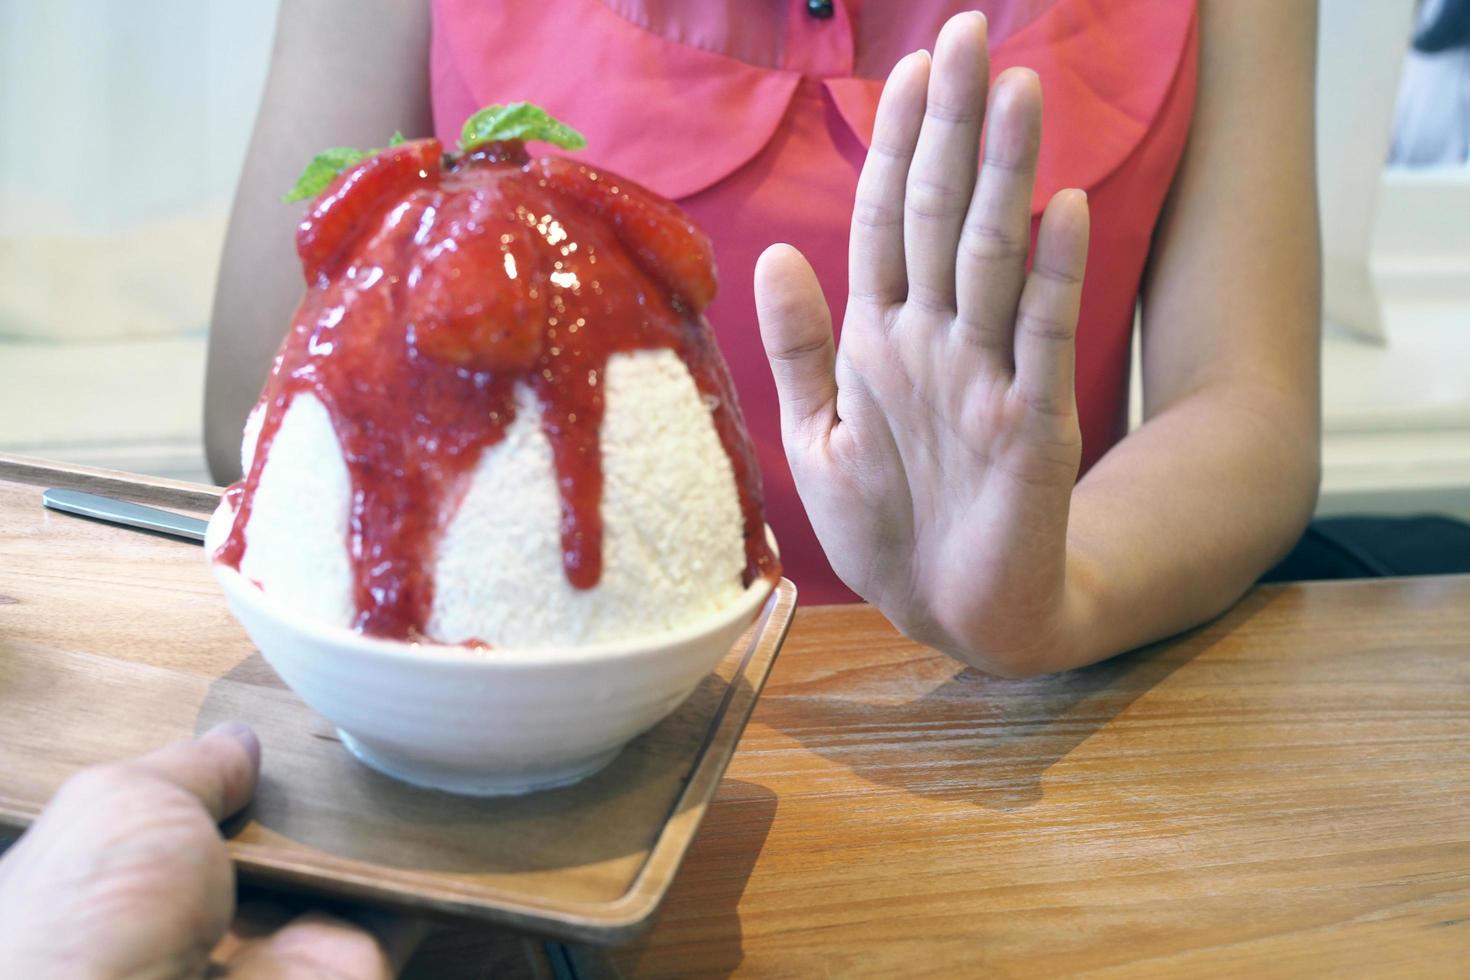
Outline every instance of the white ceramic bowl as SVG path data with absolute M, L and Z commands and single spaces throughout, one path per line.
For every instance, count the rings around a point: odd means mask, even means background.
M 301 699 L 336 726 L 345 746 L 362 762 L 390 776 L 421 786 L 472 795 L 518 794 L 571 783 L 607 765 L 628 741 L 655 725 L 683 701 L 723 657 L 766 600 L 773 586 L 763 579 L 751 585 L 732 606 L 685 628 L 637 641 L 569 648 L 476 650 L 463 647 L 384 640 L 308 620 L 280 604 L 239 573 L 210 560 L 233 613 L 269 663 Z M 221 539 L 216 527 L 209 540 Z

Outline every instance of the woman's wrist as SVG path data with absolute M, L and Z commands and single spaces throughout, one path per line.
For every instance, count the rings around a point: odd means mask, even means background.
M 1069 670 L 1104 658 L 1112 652 L 1099 647 L 1096 641 L 1094 576 L 1087 565 L 1069 555 L 1063 587 L 1049 612 L 1038 616 L 1026 626 L 1027 639 L 1024 644 L 1003 649 L 991 647 L 980 634 L 986 624 L 971 619 L 974 629 L 961 633 L 940 632 L 936 635 L 922 629 L 904 629 L 905 633 L 976 669 L 1004 678 L 1019 679 Z

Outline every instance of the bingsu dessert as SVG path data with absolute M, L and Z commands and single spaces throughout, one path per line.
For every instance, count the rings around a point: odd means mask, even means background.
M 447 153 L 437 140 L 398 141 L 379 152 L 328 151 L 312 162 L 298 195 L 317 195 L 296 236 L 308 288 L 245 433 L 242 452 L 245 477 L 228 492 L 214 523 L 211 556 L 295 617 L 385 640 L 412 641 L 425 658 L 439 645 L 462 645 L 491 660 L 500 651 L 615 643 L 679 631 L 732 607 L 757 583 L 773 583 L 780 572 L 763 520 L 759 474 L 725 365 L 702 313 L 716 289 L 711 243 L 675 205 L 620 177 L 560 156 L 529 157 L 527 138 L 574 148 L 581 138 L 532 106 L 487 109 L 467 122 L 459 151 Z

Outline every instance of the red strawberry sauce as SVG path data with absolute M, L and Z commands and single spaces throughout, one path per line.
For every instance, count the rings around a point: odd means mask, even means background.
M 348 548 L 355 576 L 356 627 L 370 635 L 422 639 L 433 597 L 432 567 L 438 536 L 450 520 L 481 452 L 501 440 L 516 414 L 515 384 L 526 382 L 539 400 L 542 428 L 552 449 L 561 500 L 563 561 L 569 583 L 584 590 L 598 584 L 602 566 L 602 461 L 599 441 L 605 368 L 614 353 L 653 349 L 677 351 L 713 411 L 713 421 L 733 467 L 744 520 L 748 582 L 780 573 L 765 536 L 758 470 L 724 363 L 701 313 L 716 291 L 710 242 L 676 206 L 627 181 L 559 157 L 530 160 L 519 141 L 486 144 L 460 157 L 445 157 L 437 140 L 395 146 L 342 173 L 320 198 L 298 228 L 297 245 L 309 286 L 262 395 L 266 412 L 251 470 L 227 492 L 236 508 L 235 523 L 215 559 L 238 569 L 246 549 L 245 530 L 272 441 L 294 396 L 309 391 L 327 407 L 342 447 L 352 485 Z

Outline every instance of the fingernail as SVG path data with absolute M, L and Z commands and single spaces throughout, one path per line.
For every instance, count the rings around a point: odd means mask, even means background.
M 225 736 L 232 738 L 241 744 L 246 750 L 255 765 L 259 767 L 261 756 L 261 747 L 258 737 L 249 726 L 240 721 L 230 720 L 215 726 L 206 733 L 204 737 Z

